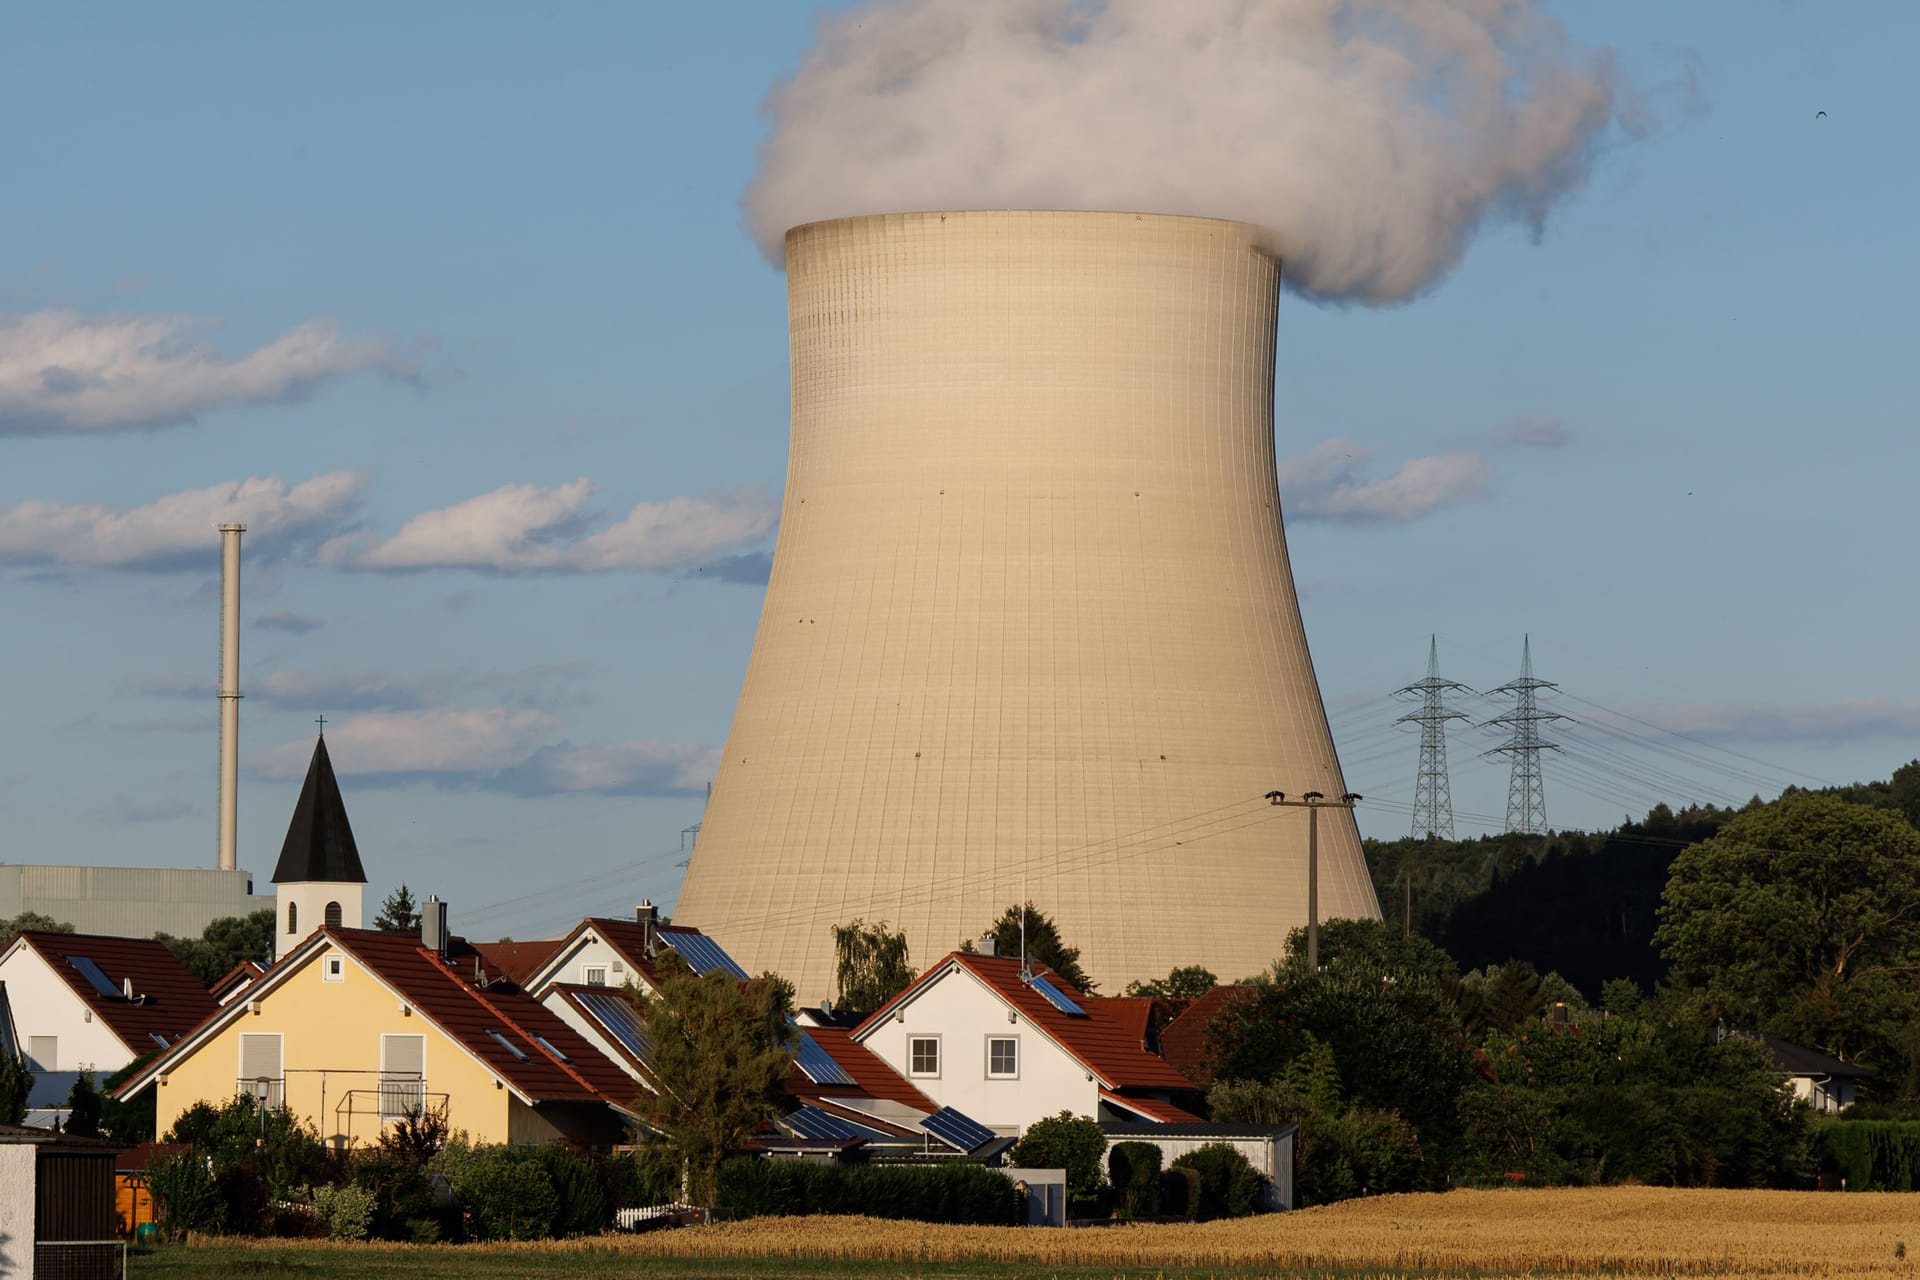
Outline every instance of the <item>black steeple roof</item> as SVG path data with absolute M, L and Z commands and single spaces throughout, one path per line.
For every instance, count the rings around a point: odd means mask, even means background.
M 317 743 L 271 882 L 278 884 L 305 882 L 367 883 L 338 785 L 322 735 Z

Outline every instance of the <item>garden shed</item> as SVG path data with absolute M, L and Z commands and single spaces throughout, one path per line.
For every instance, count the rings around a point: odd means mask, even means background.
M 76 1280 L 105 1280 L 122 1275 L 123 1244 L 117 1239 L 115 1157 L 121 1148 L 114 1144 L 40 1129 L 0 1124 L 0 1275 L 32 1280 L 36 1275 Z
M 1268 1181 L 1262 1209 L 1284 1210 L 1293 1208 L 1293 1154 L 1297 1125 L 1266 1125 L 1189 1122 L 1144 1123 L 1103 1122 L 1101 1128 L 1111 1144 L 1123 1142 L 1146 1142 L 1161 1149 L 1163 1162 L 1168 1167 L 1179 1157 L 1207 1145 L 1218 1144 L 1232 1147 L 1247 1159 Z

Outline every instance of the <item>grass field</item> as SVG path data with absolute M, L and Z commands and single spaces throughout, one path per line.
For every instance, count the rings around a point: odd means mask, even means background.
M 851 1218 L 780 1219 L 545 1245 L 438 1247 L 225 1242 L 172 1246 L 132 1259 L 132 1276 L 189 1278 L 282 1275 L 321 1278 L 459 1275 L 463 1280 L 515 1276 L 817 1276 L 1020 1277 L 1321 1275 L 1326 1276 L 1685 1276 L 1852 1277 L 1913 1276 L 1920 1263 L 1920 1195 L 1747 1192 L 1611 1188 L 1584 1190 L 1512 1190 L 1384 1197 L 1238 1222 L 1061 1230 L 945 1227 Z

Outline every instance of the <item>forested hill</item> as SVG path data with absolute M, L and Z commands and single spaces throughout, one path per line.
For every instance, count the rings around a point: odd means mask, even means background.
M 1667 965 L 1652 944 L 1659 904 L 1673 860 L 1682 848 L 1713 835 L 1737 810 L 1695 805 L 1676 811 L 1664 804 L 1608 833 L 1555 832 L 1545 837 L 1504 834 L 1457 841 L 1366 841 L 1365 852 L 1385 917 L 1399 923 L 1410 918 L 1411 930 L 1445 948 L 1465 971 L 1523 958 L 1541 972 L 1556 971 L 1593 1001 L 1605 980 L 1626 977 L 1648 990 L 1666 975 Z M 1920 759 L 1897 768 L 1889 780 L 1819 789 L 1841 800 L 1899 811 L 1920 829 Z

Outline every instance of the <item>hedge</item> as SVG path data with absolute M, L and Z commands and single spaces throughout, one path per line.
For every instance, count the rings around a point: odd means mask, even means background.
M 857 1165 L 736 1157 L 721 1164 L 716 1183 L 716 1204 L 740 1217 L 819 1214 L 861 1214 L 879 1218 L 976 1225 L 1022 1225 L 1026 1219 L 1024 1199 L 1007 1176 L 979 1165 L 956 1163 L 911 1166 Z
M 1154 1219 L 1159 1213 L 1162 1150 L 1155 1144 L 1127 1141 L 1114 1144 L 1108 1152 L 1108 1177 L 1117 1199 L 1117 1215 L 1123 1219 Z
M 1203 1220 L 1224 1217 L 1241 1217 L 1258 1211 L 1266 1180 L 1237 1149 L 1227 1143 L 1209 1143 L 1174 1160 L 1173 1169 L 1193 1169 L 1200 1177 L 1197 1217 Z M 1196 1216 L 1190 1203 L 1186 1208 L 1189 1217 Z
M 1813 1144 L 1821 1169 L 1844 1178 L 1848 1191 L 1912 1191 L 1920 1188 L 1920 1121 L 1860 1121 L 1834 1120 L 1818 1124 L 1812 1132 Z

